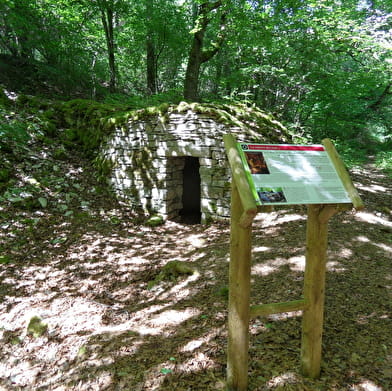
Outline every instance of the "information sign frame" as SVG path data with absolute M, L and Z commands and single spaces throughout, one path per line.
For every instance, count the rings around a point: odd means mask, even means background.
M 328 152 L 323 145 L 262 144 L 256 143 L 237 143 L 239 154 L 253 195 L 258 206 L 265 205 L 329 204 L 334 203 L 348 204 L 352 203 L 348 193 Z
M 340 211 L 353 208 L 357 210 L 363 209 L 364 205 L 350 178 L 349 174 L 330 140 L 326 139 L 322 140 L 322 145 L 339 178 L 335 180 L 343 186 L 350 201 L 321 203 L 307 203 L 308 214 L 307 218 L 305 266 L 303 299 L 286 302 L 250 306 L 251 260 L 251 244 L 252 224 L 255 217 L 260 210 L 273 207 L 272 202 L 257 205 L 254 189 L 252 191 L 252 179 L 247 172 L 249 165 L 244 159 L 233 135 L 229 134 L 222 137 L 232 174 L 231 199 L 229 288 L 228 319 L 227 376 L 228 391 L 246 391 L 248 387 L 249 322 L 251 318 L 285 312 L 302 311 L 301 370 L 305 376 L 316 378 L 320 375 L 325 286 L 328 223 L 330 218 Z

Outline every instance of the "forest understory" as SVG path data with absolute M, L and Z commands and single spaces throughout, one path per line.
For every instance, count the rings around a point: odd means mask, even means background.
M 12 191 L 4 189 L 0 210 L 0 390 L 130 390 L 134 391 L 171 390 L 225 390 L 227 331 L 227 297 L 229 250 L 229 222 L 223 222 L 206 225 L 187 225 L 169 221 L 158 227 L 148 227 L 124 205 L 117 201 L 97 183 L 92 165 L 75 151 L 59 153 L 59 145 L 36 142 L 22 156 L 14 157 L 13 169 L 17 180 Z M 299 371 L 301 317 L 299 313 L 283 314 L 252 320 L 250 324 L 249 387 L 251 391 L 271 390 L 386 391 L 392 389 L 391 255 L 392 251 L 392 180 L 370 164 L 350 172 L 366 206 L 365 211 L 342 213 L 332 218 L 329 229 L 329 247 L 321 379 L 313 380 L 302 377 Z M 252 303 L 259 304 L 299 299 L 302 293 L 305 246 L 306 207 L 299 206 L 258 214 L 253 230 Z M 171 261 L 187 262 L 187 272 L 166 272 L 164 266 Z M 26 193 L 43 195 L 28 203 Z

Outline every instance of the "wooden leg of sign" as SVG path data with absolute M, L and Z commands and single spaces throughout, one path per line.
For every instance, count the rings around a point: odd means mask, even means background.
M 312 378 L 316 378 L 320 376 L 322 338 L 324 307 L 326 264 L 328 221 L 337 210 L 336 205 L 309 205 L 306 238 L 306 262 L 304 282 L 304 299 L 306 304 L 306 308 L 303 313 L 302 326 L 301 363 L 301 370 L 304 375 Z
M 227 379 L 228 390 L 233 391 L 243 391 L 247 390 L 248 380 L 248 364 L 249 330 L 250 304 L 249 300 L 250 292 L 251 243 L 251 227 L 245 228 L 240 226 L 240 220 L 243 210 L 238 191 L 233 180 L 232 188 L 231 209 L 231 227 L 230 250 L 229 283 L 229 302 L 228 325 Z

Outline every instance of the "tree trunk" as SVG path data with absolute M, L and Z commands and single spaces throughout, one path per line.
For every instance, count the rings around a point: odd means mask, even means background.
M 184 99 L 190 101 L 198 101 L 198 88 L 200 69 L 202 62 L 202 50 L 204 31 L 202 36 L 200 40 L 200 33 L 198 38 L 196 38 L 196 33 L 192 45 L 188 60 L 188 64 L 187 66 L 184 87 Z
M 106 7 L 101 9 L 101 18 L 105 33 L 106 40 L 108 52 L 109 70 L 109 92 L 115 92 L 116 88 L 116 81 L 117 77 L 116 77 L 115 54 L 115 48 L 113 28 L 113 18 L 114 16 L 113 9 L 106 5 Z
M 157 75 L 156 56 L 155 45 L 153 37 L 153 31 L 151 23 L 153 13 L 154 9 L 153 0 L 146 0 L 146 19 L 147 23 L 146 44 L 147 66 L 147 86 L 148 94 L 155 94 L 157 91 Z
M 194 29 L 193 41 L 189 55 L 184 84 L 184 99 L 190 101 L 197 101 L 199 98 L 198 93 L 198 89 L 200 70 L 201 65 L 212 58 L 219 50 L 224 39 L 224 33 L 227 13 L 223 12 L 221 16 L 220 29 L 215 42 L 211 44 L 212 49 L 208 50 L 203 49 L 204 37 L 208 26 L 210 22 L 210 15 L 212 11 L 222 6 L 222 0 L 218 0 L 213 3 L 204 2 L 199 6 L 198 15 Z
M 146 41 L 147 51 L 147 86 L 148 94 L 155 94 L 157 91 L 156 71 L 155 54 L 155 46 L 151 39 L 147 36 L 147 43 Z

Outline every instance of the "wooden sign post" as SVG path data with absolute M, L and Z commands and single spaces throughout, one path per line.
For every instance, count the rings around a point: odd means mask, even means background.
M 353 208 L 363 209 L 363 204 L 343 164 L 330 140 L 325 139 L 322 146 L 288 146 L 252 144 L 241 144 L 243 152 L 233 136 L 229 134 L 223 137 L 232 175 L 230 251 L 227 367 L 227 383 L 229 391 L 247 391 L 248 382 L 249 320 L 254 317 L 303 310 L 301 353 L 301 370 L 305 376 L 317 378 L 320 373 L 324 302 L 328 221 L 336 212 Z M 308 215 L 306 237 L 306 260 L 303 295 L 303 299 L 287 302 L 250 306 L 251 256 L 251 237 L 253 220 L 259 211 L 270 209 L 271 205 L 282 204 L 304 204 L 308 204 Z M 290 172 L 292 176 L 308 178 L 318 181 L 318 188 L 311 185 L 303 203 L 297 200 L 298 194 L 297 188 L 275 183 L 273 178 L 283 178 L 286 171 Z M 323 187 L 322 182 L 323 175 L 327 179 L 338 180 L 342 187 Z M 270 158 L 264 159 L 264 155 L 259 151 L 270 151 Z M 262 174 L 253 181 L 251 174 Z M 300 164 L 306 167 L 304 176 Z M 318 169 L 326 173 L 319 175 Z M 330 173 L 330 163 L 334 167 Z

